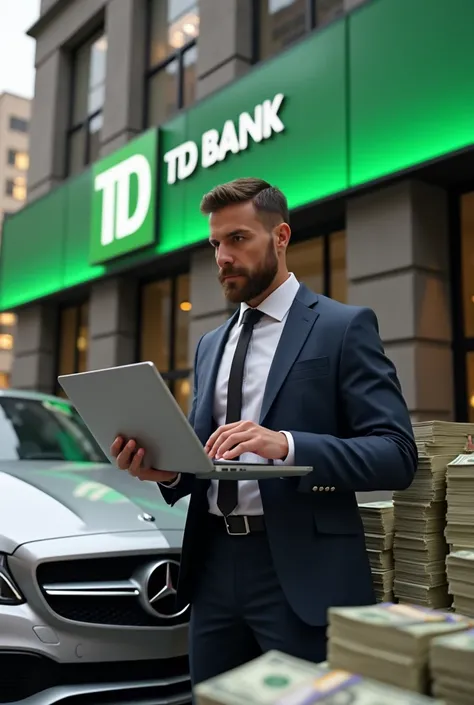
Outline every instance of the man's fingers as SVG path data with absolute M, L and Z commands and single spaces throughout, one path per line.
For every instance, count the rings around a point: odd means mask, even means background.
M 130 474 L 136 477 L 140 477 L 140 472 L 142 468 L 141 467 L 144 455 L 144 450 L 140 448 L 135 454 L 133 458 L 130 463 L 130 465 L 128 469 Z
M 244 453 L 256 451 L 256 443 L 255 439 L 251 439 L 238 444 L 230 450 L 227 451 L 225 459 L 230 461 L 240 456 Z
M 121 437 L 117 437 L 114 441 L 110 448 L 110 452 L 113 457 L 117 458 L 122 449 L 123 444 L 123 440 Z
M 125 470 L 129 468 L 136 445 L 133 441 L 129 441 L 122 451 L 118 454 L 117 459 L 117 465 L 120 469 Z
M 234 429 L 243 422 L 234 422 L 233 423 L 221 426 L 210 436 L 206 444 L 205 449 L 208 452 L 214 445 L 217 440 L 222 434 Z
M 243 431 L 241 432 L 235 432 L 228 435 L 218 447 L 216 452 L 219 457 L 223 456 L 225 452 L 230 451 L 233 447 L 246 441 L 251 438 L 249 431 Z

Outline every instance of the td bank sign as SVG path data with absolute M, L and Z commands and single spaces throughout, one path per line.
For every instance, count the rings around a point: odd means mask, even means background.
M 98 264 L 153 244 L 155 240 L 157 169 L 157 129 L 145 133 L 121 149 L 96 163 L 93 168 L 93 183 L 90 242 L 90 255 L 89 259 L 92 264 Z
M 89 260 L 91 264 L 99 264 L 151 245 L 155 242 L 156 236 L 157 181 L 160 176 L 158 165 L 158 129 L 145 133 L 116 152 L 94 164 L 92 171 L 93 182 Z M 216 165 L 232 155 L 247 150 L 252 143 L 258 144 L 285 130 L 285 126 L 279 113 L 284 99 L 283 93 L 256 105 L 252 112 L 242 112 L 235 121 L 228 119 L 219 131 L 213 128 L 205 131 L 198 141 L 188 140 L 163 154 L 163 177 L 170 186 L 191 176 L 199 167 L 205 169 Z
M 284 95 L 280 93 L 271 98 L 266 100 L 256 106 L 252 112 L 242 112 L 236 121 L 226 120 L 220 133 L 217 129 L 209 129 L 203 133 L 199 142 L 190 140 L 183 143 L 165 153 L 164 160 L 166 165 L 167 183 L 171 185 L 186 179 L 194 173 L 199 165 L 203 168 L 209 168 L 222 161 L 232 154 L 237 154 L 248 149 L 250 143 L 259 143 L 270 138 L 275 134 L 284 132 L 285 126 L 279 114 L 284 100 Z

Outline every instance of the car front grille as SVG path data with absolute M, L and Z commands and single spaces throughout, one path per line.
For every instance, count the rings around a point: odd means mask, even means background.
M 152 554 L 47 562 L 40 564 L 37 569 L 37 580 L 44 598 L 52 611 L 61 617 L 76 622 L 117 626 L 152 627 L 172 627 L 187 624 L 190 610 L 178 610 L 175 591 L 177 582 L 179 555 Z
M 70 705 L 81 705 L 92 702 L 96 705 L 109 703 L 142 702 L 166 701 L 178 703 L 191 702 L 191 690 L 188 661 L 187 657 L 157 660 L 117 662 L 105 662 L 73 664 L 59 664 L 49 659 L 36 654 L 0 651 L 0 703 L 12 703 L 38 694 L 52 687 L 65 686 L 95 686 L 99 688 L 92 696 L 78 693 L 63 700 Z M 103 686 L 110 683 L 118 685 L 123 684 L 122 688 L 115 693 Z M 130 683 L 142 683 L 141 688 L 133 687 Z

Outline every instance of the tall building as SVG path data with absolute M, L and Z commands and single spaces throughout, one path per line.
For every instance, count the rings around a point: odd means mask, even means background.
M 8 93 L 1 93 L 0 98 L 0 237 L 2 232 L 4 219 L 19 210 L 25 204 L 27 189 L 27 174 L 29 166 L 29 133 L 31 114 L 31 100 Z M 12 353 L 16 320 L 16 315 L 12 312 L 6 311 L 0 314 L 0 389 L 9 386 L 9 382 L 12 363 Z
M 375 309 L 386 351 L 396 363 L 412 418 L 474 419 L 474 93 L 472 86 L 474 3 L 470 0 L 164 0 L 42 0 L 41 16 L 29 33 L 36 39 L 36 90 L 32 122 L 28 205 L 6 223 L 1 257 L 0 310 L 18 312 L 12 385 L 54 391 L 57 374 L 148 359 L 155 362 L 184 408 L 188 406 L 193 352 L 200 335 L 224 321 L 230 312 L 220 290 L 205 220 L 199 213 L 200 196 L 213 186 L 239 176 L 259 176 L 281 187 L 289 198 L 293 236 L 288 256 L 291 270 L 312 288 L 341 300 Z

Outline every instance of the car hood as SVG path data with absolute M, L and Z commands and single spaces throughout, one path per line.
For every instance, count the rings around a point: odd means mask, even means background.
M 39 461 L 0 461 L 0 551 L 10 553 L 24 543 L 79 535 L 137 531 L 150 532 L 183 531 L 188 505 L 188 500 L 182 500 L 170 508 L 164 501 L 156 484 L 148 482 L 141 482 L 108 464 L 70 463 Z M 154 516 L 154 521 L 147 520 L 143 514 Z

